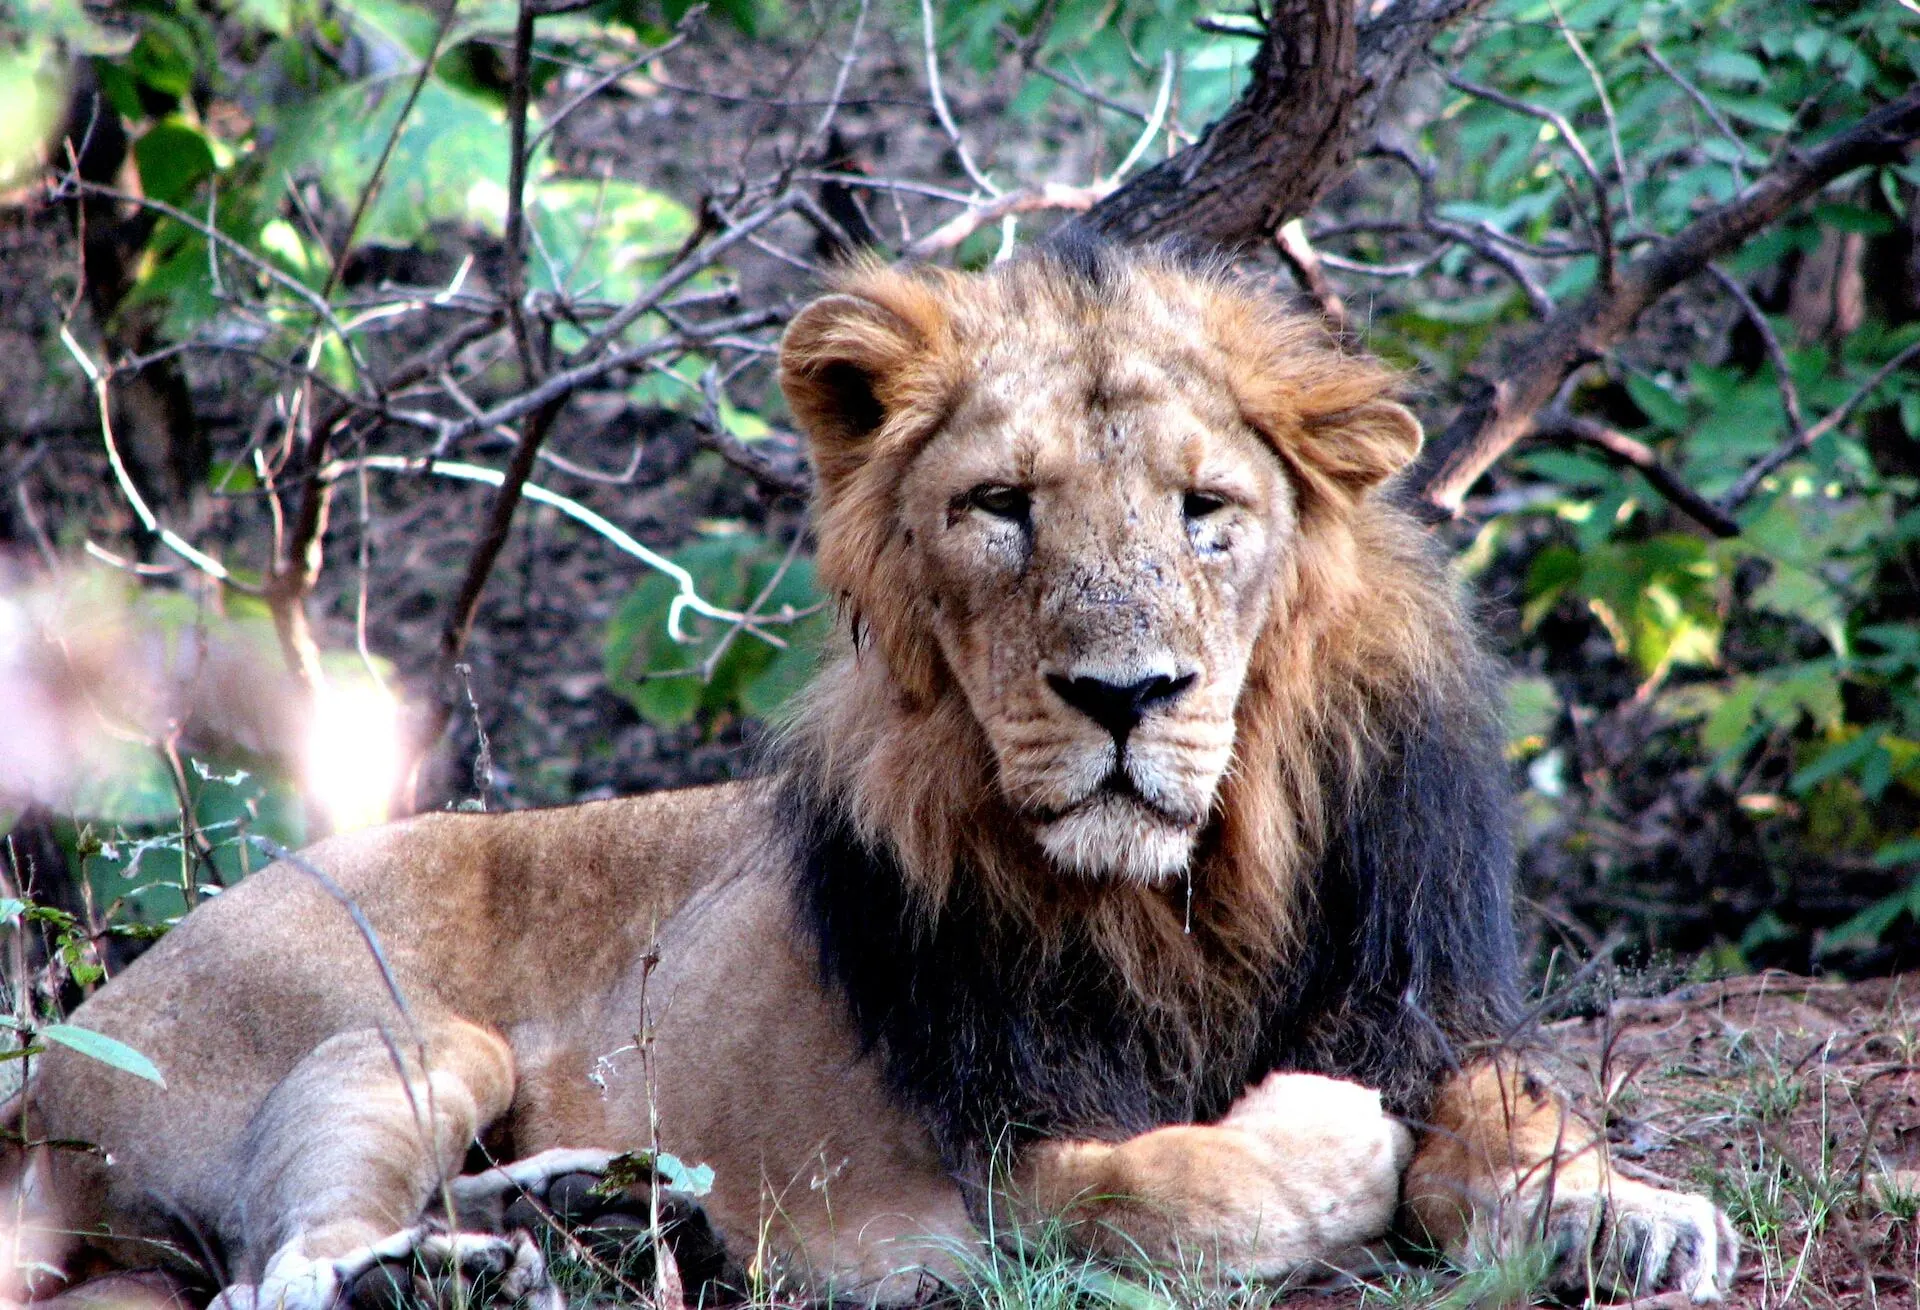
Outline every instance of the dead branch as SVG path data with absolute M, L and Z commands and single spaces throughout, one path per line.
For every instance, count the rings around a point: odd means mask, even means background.
M 1655 241 L 1621 270 L 1616 287 L 1601 286 L 1561 308 L 1539 328 L 1500 377 L 1488 382 L 1423 453 L 1411 482 L 1422 505 L 1436 518 L 1453 518 L 1472 483 L 1533 428 L 1535 415 L 1551 403 L 1564 380 L 1576 369 L 1600 358 L 1630 332 L 1643 312 L 1683 282 L 1702 272 L 1711 260 L 1739 246 L 1837 178 L 1859 167 L 1899 160 L 1920 131 L 1920 88 L 1916 88 L 1811 150 L 1784 159 L 1735 199 L 1706 213 L 1673 236 Z
M 1054 210 L 1084 213 L 1113 191 L 1112 184 L 1095 183 L 1081 187 L 1057 182 L 1001 193 L 984 203 L 971 206 L 910 244 L 905 251 L 910 257 L 924 259 L 957 247 L 975 232 L 1014 214 Z

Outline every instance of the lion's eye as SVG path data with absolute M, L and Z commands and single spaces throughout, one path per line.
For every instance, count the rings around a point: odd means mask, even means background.
M 1029 493 L 1019 488 L 993 484 L 973 488 L 966 496 L 969 505 L 995 517 L 1018 523 L 1025 523 L 1030 516 L 1031 504 Z
M 1188 520 L 1203 519 L 1222 511 L 1227 507 L 1227 502 L 1223 497 L 1201 492 L 1188 492 L 1183 499 L 1183 514 Z

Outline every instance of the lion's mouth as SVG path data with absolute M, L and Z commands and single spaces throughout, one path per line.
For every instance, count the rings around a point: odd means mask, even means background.
M 1170 827 L 1186 830 L 1197 828 L 1200 821 L 1144 793 L 1123 766 L 1116 765 L 1092 790 L 1070 804 L 1059 807 L 1040 807 L 1029 810 L 1029 815 L 1036 824 L 1045 827 L 1074 815 L 1121 804 L 1135 808 Z

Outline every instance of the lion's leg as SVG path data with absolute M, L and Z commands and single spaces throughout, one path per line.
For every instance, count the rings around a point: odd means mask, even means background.
M 1567 1291 L 1644 1295 L 1672 1289 L 1698 1302 L 1719 1301 L 1732 1280 L 1739 1244 L 1728 1220 L 1706 1197 L 1662 1189 L 1620 1175 L 1609 1162 L 1604 1136 L 1572 1113 L 1562 1096 L 1510 1059 L 1477 1063 L 1444 1083 L 1437 1092 L 1429 1129 L 1407 1173 L 1404 1202 L 1411 1219 L 1440 1247 L 1462 1262 L 1487 1262 L 1542 1242 L 1555 1260 L 1555 1286 Z
M 1347 1252 L 1388 1232 L 1397 1201 L 1399 1178 L 1413 1147 L 1409 1131 L 1384 1113 L 1378 1093 L 1357 1084 L 1304 1074 L 1274 1074 L 1246 1094 L 1218 1124 L 1169 1126 L 1116 1144 L 1084 1141 L 1049 1141 L 1030 1149 L 1020 1161 L 1026 1194 L 1042 1214 L 1066 1218 L 1076 1238 L 1104 1257 L 1190 1262 L 1238 1277 L 1270 1277 Z
M 242 1145 L 239 1184 L 225 1230 L 238 1240 L 238 1277 L 258 1276 L 259 1286 L 229 1289 L 228 1305 L 283 1303 L 291 1310 L 327 1306 L 362 1267 L 416 1253 L 463 1266 L 504 1258 L 516 1269 L 526 1258 L 497 1237 L 431 1236 L 420 1227 L 421 1214 L 444 1183 L 454 1177 L 475 1134 L 509 1108 L 514 1084 L 512 1053 L 499 1037 L 461 1020 L 430 1024 L 424 1035 L 425 1067 L 410 1037 L 365 1029 L 336 1034 L 310 1052 L 273 1091 L 249 1125 Z

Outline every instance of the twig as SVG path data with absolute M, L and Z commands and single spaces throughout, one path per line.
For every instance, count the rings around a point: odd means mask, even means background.
M 1736 188 L 1746 187 L 1742 162 L 1753 150 L 1739 135 L 1706 95 L 1668 62 L 1651 42 L 1643 42 L 1641 48 L 1655 66 L 1681 89 L 1706 116 L 1711 124 L 1735 147 L 1736 157 L 1730 164 Z
M 986 201 L 972 206 L 913 242 L 907 249 L 908 256 L 923 259 L 957 247 L 975 232 L 1014 214 L 1052 210 L 1086 212 L 1114 189 L 1110 181 L 1083 186 L 1053 183 L 1001 193 Z
M 1326 276 L 1319 256 L 1307 238 L 1302 220 L 1295 218 L 1282 225 L 1275 233 L 1276 248 L 1300 287 L 1315 300 L 1330 330 L 1337 336 L 1343 336 L 1348 332 L 1349 326 L 1345 305 L 1337 290 Z
M 589 359 L 606 348 L 635 321 L 661 304 L 676 290 L 715 262 L 725 251 L 789 211 L 793 205 L 793 194 L 783 192 L 747 218 L 735 222 L 720 214 L 725 230 L 718 236 L 683 256 L 644 294 L 613 315 L 572 357 L 578 359 Z
M 347 328 L 340 322 L 329 303 L 312 289 L 257 255 L 235 239 L 171 204 L 88 181 L 76 175 L 62 178 L 61 187 L 78 193 L 97 196 L 148 209 L 180 223 L 233 256 L 266 279 L 303 302 L 333 331 L 351 357 L 357 375 L 365 371 L 366 363 Z
M 676 25 L 674 34 L 668 41 L 598 77 L 554 112 L 526 144 L 529 152 L 536 151 L 563 122 L 587 102 L 615 83 L 667 55 L 685 43 L 695 25 L 704 17 L 707 6 L 703 3 L 690 7 Z
M 1798 440 L 1804 436 L 1804 422 L 1798 390 L 1782 344 L 1763 311 L 1754 300 L 1744 285 L 1716 265 L 1709 262 L 1707 270 L 1735 300 L 1760 337 L 1775 372 L 1782 405 L 1792 437 Z
M 1752 496 L 1764 480 L 1783 465 L 1845 422 L 1852 412 L 1889 378 L 1920 356 L 1920 340 L 1916 340 L 1891 358 L 1837 408 L 1799 433 L 1792 435 L 1773 451 L 1750 467 L 1720 500 L 1721 508 L 1728 510 L 1736 508 Z
M 100 368 L 89 356 L 64 324 L 59 333 L 62 343 L 79 365 L 93 387 L 102 439 L 117 485 L 143 527 L 183 560 L 214 579 L 244 591 L 249 590 L 237 582 L 219 561 L 199 550 L 160 523 L 133 481 L 122 459 L 112 430 L 108 389 L 112 371 Z
M 527 414 L 509 464 L 497 482 L 491 483 L 496 489 L 483 527 L 473 546 L 459 588 L 448 610 L 441 630 L 438 683 L 443 691 L 444 677 L 458 664 L 468 642 L 483 592 L 511 531 L 513 517 L 532 471 L 540 445 L 570 395 L 570 390 L 551 399 Z M 442 693 L 435 698 L 437 724 L 423 737 L 426 742 L 437 740 L 452 708 Z
M 574 500 L 528 480 L 521 488 L 525 499 L 554 508 L 649 567 L 672 578 L 679 590 L 669 608 L 667 624 L 670 637 L 681 643 L 691 639 L 681 626 L 686 611 L 724 622 L 738 622 L 743 614 L 714 605 L 700 596 L 693 576 L 669 559 L 648 548 L 602 516 Z M 420 475 L 424 474 L 499 487 L 505 478 L 501 471 L 468 463 L 410 459 L 402 456 L 372 455 L 333 462 L 325 473 L 333 481 L 358 468 Z
M 1442 246 L 1416 258 L 1391 264 L 1376 264 L 1351 259 L 1325 252 L 1320 253 L 1319 257 L 1324 266 L 1363 276 L 1394 280 L 1417 276 L 1435 263 L 1445 253 L 1446 247 Z
M 1149 115 L 1103 93 L 1081 81 L 1037 62 L 1028 65 L 1033 72 L 1100 107 L 1119 114 L 1134 121 L 1144 123 L 1149 121 Z M 1174 124 L 1170 129 L 1183 143 L 1190 143 L 1193 139 L 1191 135 Z
M 503 235 L 506 248 L 505 301 L 510 326 L 524 376 L 530 383 L 539 381 L 540 369 L 526 316 L 524 195 L 530 151 L 527 140 L 533 36 L 536 13 L 533 0 L 521 0 L 516 22 L 507 106 L 509 133 L 509 173 Z
M 1573 440 L 1602 452 L 1615 462 L 1637 469 L 1652 487 L 1670 503 L 1718 537 L 1729 538 L 1740 535 L 1740 525 L 1719 508 L 1691 488 L 1661 462 L 1655 452 L 1645 444 L 1598 421 L 1562 411 L 1548 411 L 1536 419 L 1534 434 L 1544 440 Z
M 1583 45 L 1565 21 L 1557 4 L 1551 4 L 1551 9 L 1558 30 L 1587 73 L 1599 101 L 1622 191 L 1622 201 L 1629 224 L 1637 224 L 1631 187 L 1620 139 L 1615 111 L 1604 80 Z
M 383 418 L 419 427 L 437 434 L 433 454 L 438 455 L 472 434 L 514 422 L 608 374 L 687 349 L 720 335 L 763 327 L 785 316 L 776 309 L 760 309 L 708 324 L 690 335 L 672 334 L 609 354 L 575 367 L 549 374 L 539 385 L 503 401 L 483 413 L 455 422 L 429 412 L 378 407 L 375 411 Z
M 858 56 L 870 7 L 870 0 L 860 0 L 846 48 L 840 59 L 828 100 L 804 147 L 796 156 L 796 162 L 816 157 L 825 143 L 840 108 L 850 74 Z
M 947 104 L 941 84 L 936 39 L 936 24 L 931 0 L 920 0 L 922 21 L 924 57 L 929 89 L 929 97 L 937 118 L 954 149 L 963 170 L 974 184 L 988 196 L 997 196 L 1001 191 L 981 171 L 974 162 Z
M 1162 128 L 1170 105 L 1175 71 L 1174 54 L 1169 50 L 1163 54 L 1163 71 L 1154 106 L 1142 131 L 1127 154 L 1105 179 L 1109 186 L 1116 184 L 1128 174 L 1145 154 Z
M 1606 188 L 1591 155 L 1569 121 L 1557 110 L 1523 100 L 1492 88 L 1476 84 L 1447 71 L 1444 75 L 1448 84 L 1464 92 L 1517 113 L 1548 123 L 1567 144 L 1582 168 L 1593 192 L 1595 234 L 1598 248 L 1600 286 L 1612 288 L 1615 281 L 1615 262 L 1612 214 Z
M 1344 224 L 1334 231 L 1397 231 L 1422 230 L 1452 242 L 1464 245 L 1502 270 L 1520 288 L 1535 316 L 1548 317 L 1555 307 L 1550 294 L 1514 256 L 1514 250 L 1538 258 L 1542 252 L 1503 233 L 1484 219 L 1468 225 L 1441 218 L 1435 213 L 1432 165 L 1402 147 L 1377 145 L 1367 154 L 1396 161 L 1414 175 L 1418 189 L 1419 215 L 1417 224 L 1383 221 Z
M 747 444 L 726 429 L 721 414 L 718 377 L 715 368 L 709 367 L 701 377 L 702 410 L 693 420 L 703 444 L 717 453 L 730 465 L 744 472 L 757 483 L 778 494 L 804 497 L 810 493 L 813 483 L 803 462 L 792 470 L 783 469 L 763 451 Z
M 445 4 L 427 53 L 410 86 L 369 177 L 359 194 L 341 238 L 337 251 L 331 252 L 329 275 L 320 293 L 322 300 L 329 300 L 339 284 L 357 232 L 380 186 L 389 163 L 414 107 L 435 65 L 459 7 L 458 0 L 449 0 Z

